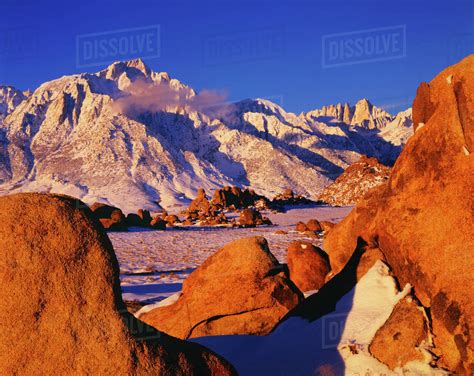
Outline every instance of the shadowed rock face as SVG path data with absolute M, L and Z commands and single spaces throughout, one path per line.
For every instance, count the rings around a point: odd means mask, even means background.
M 246 334 L 264 335 L 269 333 L 285 314 L 302 300 L 302 294 L 287 277 L 282 266 L 270 252 L 266 240 L 261 237 L 251 237 L 237 240 L 228 244 L 209 258 L 189 276 L 183 285 L 183 292 L 177 302 L 169 306 L 157 308 L 140 316 L 143 321 L 171 335 L 181 338 L 189 338 L 209 335 Z
M 359 234 L 369 239 L 374 239 L 402 285 L 408 282 L 413 285 L 417 296 L 423 305 L 430 308 L 436 350 L 441 357 L 438 364 L 461 373 L 474 373 L 474 273 L 474 159 L 472 137 L 474 133 L 473 109 L 474 99 L 474 54 L 459 63 L 444 70 L 428 84 L 421 84 L 414 102 L 413 117 L 417 123 L 416 133 L 412 136 L 395 164 L 388 183 L 374 190 L 352 211 L 350 215 L 329 233 L 325 242 L 325 249 L 330 256 L 332 267 L 337 272 L 349 257 L 348 250 L 352 249 Z
M 0 224 L 0 375 L 19 374 L 59 374 L 172 375 L 205 374 L 209 375 L 234 374 L 232 367 L 216 355 L 204 348 L 165 335 L 139 321 L 128 313 L 122 300 L 119 282 L 119 267 L 111 243 L 86 205 L 80 201 L 64 196 L 40 194 L 20 194 L 0 198 L 0 210 L 2 217 Z

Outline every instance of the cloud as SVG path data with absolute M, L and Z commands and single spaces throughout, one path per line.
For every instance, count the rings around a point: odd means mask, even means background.
M 182 108 L 189 112 L 195 111 L 206 114 L 212 118 L 220 118 L 225 116 L 232 110 L 233 106 L 227 102 L 227 93 L 222 91 L 204 90 L 198 93 L 187 87 L 173 87 L 167 82 L 158 83 L 156 82 L 147 82 L 143 80 L 136 80 L 125 89 L 128 95 L 120 98 L 114 102 L 114 110 L 130 115 L 136 115 L 145 112 L 156 112 L 169 111 L 178 108 Z
M 407 108 L 411 107 L 413 100 L 409 98 L 404 98 L 397 101 L 389 102 L 384 103 L 377 106 L 387 111 L 388 111 L 402 107 L 406 107 Z

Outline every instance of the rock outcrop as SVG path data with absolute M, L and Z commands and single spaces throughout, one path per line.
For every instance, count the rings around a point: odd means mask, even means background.
M 156 308 L 140 316 L 140 319 L 162 331 L 179 338 L 186 338 L 213 335 L 242 334 L 264 335 L 269 333 L 285 314 L 302 300 L 302 294 L 288 278 L 283 268 L 269 250 L 266 240 L 261 237 L 251 237 L 237 240 L 228 244 L 209 258 L 185 280 L 181 296 L 173 305 Z
M 313 235 L 318 237 L 323 233 L 324 229 L 321 223 L 316 219 L 309 219 L 307 223 L 301 222 L 301 221 L 296 224 L 295 229 L 296 231 L 301 232 L 307 233 L 309 235 Z
M 392 369 L 403 366 L 410 361 L 424 360 L 423 347 L 428 348 L 430 344 L 429 333 L 429 324 L 426 316 L 422 309 L 412 297 L 408 296 L 397 303 L 388 319 L 385 323 L 376 333 L 369 347 L 370 353 L 381 362 L 387 365 Z
M 1 325 L 0 346 L 0 375 L 62 374 L 169 375 L 228 375 L 236 373 L 228 363 L 215 354 L 201 346 L 176 339 L 162 333 L 138 320 L 128 313 L 121 296 L 119 277 L 119 266 L 109 239 L 85 204 L 70 197 L 44 194 L 20 194 L 0 198 L 0 210 L 2 214 L 0 225 L 0 321 Z
M 18 90 L 11 86 L 6 86 L 0 85 L 0 121 L 15 109 L 15 108 L 29 96 L 27 92 L 26 94 Z
M 303 232 L 308 231 L 308 229 L 305 223 L 300 221 L 295 225 L 295 230 L 298 232 Z
M 310 219 L 306 224 L 307 229 L 310 231 L 320 232 L 324 230 L 323 229 L 320 223 L 317 219 Z
M 330 254 L 332 268 L 337 272 L 349 257 L 348 250 L 354 247 L 357 236 L 361 235 L 376 242 L 383 255 L 402 285 L 408 282 L 413 285 L 417 297 L 425 307 L 430 308 L 434 338 L 435 351 L 439 357 L 438 365 L 460 373 L 470 373 L 474 372 L 474 276 L 474 238 L 473 234 L 474 224 L 474 142 L 474 54 L 459 63 L 444 70 L 428 84 L 422 84 L 418 90 L 413 109 L 413 116 L 416 121 L 416 132 L 408 141 L 393 169 L 388 182 L 371 191 L 346 218 L 328 234 L 323 248 Z
M 181 221 L 177 215 L 167 215 L 163 218 L 162 219 L 170 225 L 174 225 L 180 223 L 181 223 Z
M 90 206 L 90 210 L 92 211 L 93 215 L 96 219 L 105 218 L 109 218 L 111 217 L 113 212 L 116 211 L 120 211 L 120 209 L 116 207 L 102 203 L 100 203 L 96 202 Z
M 357 102 L 354 106 L 350 106 L 348 103 L 324 106 L 320 109 L 314 110 L 304 114 L 305 118 L 309 118 L 322 120 L 326 117 L 332 118 L 337 121 L 342 122 L 348 125 L 363 127 L 369 129 L 382 128 L 393 120 L 394 117 L 382 109 L 373 105 L 368 99 L 363 98 Z
M 208 211 L 210 207 L 210 203 L 207 197 L 206 193 L 204 189 L 200 188 L 197 193 L 197 194 L 196 198 L 192 201 L 187 210 L 189 213 L 198 212 L 206 212 Z
M 261 208 L 269 208 L 269 200 L 262 196 L 257 194 L 252 190 L 247 188 L 243 190 L 241 188 L 234 186 L 226 186 L 221 189 L 215 190 L 211 203 L 222 209 L 234 210 L 239 209 L 244 209 L 249 207 L 258 206 Z
M 127 231 L 127 226 L 126 219 L 123 213 L 120 209 L 106 204 L 100 203 L 94 203 L 90 208 L 93 214 L 93 217 L 97 219 L 102 225 L 106 230 L 113 231 Z
M 287 255 L 287 260 L 290 278 L 300 290 L 304 292 L 319 289 L 324 285 L 326 278 L 331 269 L 328 256 L 324 251 L 308 242 L 302 241 L 295 241 L 289 244 Z
M 129 213 L 126 218 L 126 222 L 128 226 L 133 227 L 142 227 L 147 228 L 152 227 L 156 229 L 162 229 L 164 228 L 159 228 L 153 225 L 152 226 L 153 219 L 149 211 L 147 210 L 140 209 L 135 213 Z
M 158 216 L 155 216 L 151 221 L 149 225 L 152 229 L 161 230 L 166 230 L 166 229 L 168 222 L 162 219 Z
M 211 203 L 208 199 L 206 193 L 201 187 L 198 191 L 197 196 L 191 203 L 184 213 L 185 217 L 183 224 L 188 225 L 197 224 L 205 226 L 214 225 L 224 224 L 228 223 L 228 219 L 223 212 L 223 207 L 214 203 Z
M 157 230 L 165 230 L 166 228 L 167 222 L 158 216 L 153 218 L 148 210 L 139 209 L 136 213 L 129 213 L 126 217 L 123 213 L 121 209 L 113 206 L 101 203 L 94 203 L 90 208 L 93 214 L 93 217 L 99 221 L 106 230 L 111 231 L 127 231 L 129 227 L 136 227 L 151 228 Z
M 289 205 L 300 205 L 313 203 L 313 201 L 301 195 L 297 195 L 290 189 L 286 189 L 281 193 L 275 196 L 272 200 L 271 204 L 272 208 L 277 209 L 281 209 L 282 206 Z
M 272 223 L 267 217 L 263 217 L 260 212 L 256 209 L 252 208 L 248 208 L 241 211 L 238 221 L 238 225 L 245 227 L 254 227 L 260 225 L 271 225 Z
M 390 168 L 378 162 L 377 158 L 370 158 L 363 156 L 360 160 L 350 166 L 330 185 L 324 189 L 318 200 L 323 203 L 335 206 L 355 205 L 370 189 L 382 184 L 388 180 L 390 172 Z

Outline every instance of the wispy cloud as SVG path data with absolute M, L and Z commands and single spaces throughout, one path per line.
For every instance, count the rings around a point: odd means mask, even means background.
M 172 110 L 178 108 L 182 108 L 189 112 L 195 111 L 206 114 L 211 117 L 222 117 L 231 110 L 233 106 L 226 101 L 228 96 L 225 91 L 203 90 L 198 93 L 187 87 L 173 87 L 167 82 L 158 83 L 141 80 L 136 80 L 126 88 L 127 95 L 115 101 L 114 108 L 119 112 L 130 114 L 137 114 L 145 112 L 159 112 Z

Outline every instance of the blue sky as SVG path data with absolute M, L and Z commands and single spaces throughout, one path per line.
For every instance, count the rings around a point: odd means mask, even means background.
M 230 100 L 263 97 L 280 104 L 289 111 L 298 112 L 342 101 L 353 103 L 363 96 L 393 112 L 409 107 L 420 81 L 430 80 L 438 72 L 474 49 L 474 25 L 473 1 L 386 1 L 382 0 L 284 1 L 255 0 L 251 1 L 186 1 L 174 0 L 160 1 L 34 2 L 3 0 L 0 6 L 0 84 L 8 84 L 23 89 L 34 89 L 43 82 L 68 74 L 98 71 L 118 58 L 109 45 L 101 59 L 93 57 L 89 62 L 96 65 L 84 67 L 80 60 L 84 55 L 83 35 L 110 32 L 105 38 L 124 37 L 131 41 L 147 31 L 143 28 L 160 25 L 154 36 L 160 43 L 159 49 L 152 40 L 153 49 L 124 47 L 122 58 L 142 55 L 146 63 L 154 70 L 163 71 L 198 90 L 207 89 L 226 90 Z M 364 41 L 357 57 L 351 56 L 346 46 L 357 38 Z M 86 38 L 98 41 L 103 34 Z M 133 31 L 117 32 L 136 28 L 144 29 Z M 374 42 L 381 48 L 374 52 Z

